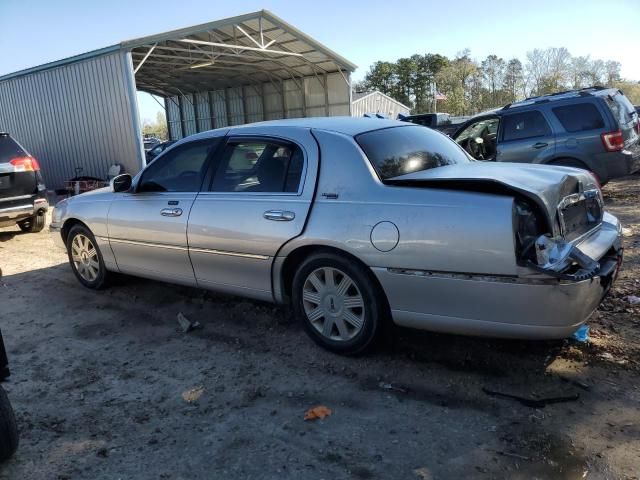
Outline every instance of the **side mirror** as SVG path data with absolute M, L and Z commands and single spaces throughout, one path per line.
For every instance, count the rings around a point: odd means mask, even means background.
M 110 180 L 110 186 L 112 191 L 117 193 L 118 192 L 125 192 L 131 189 L 132 183 L 132 176 L 129 174 L 122 174 L 117 176 Z

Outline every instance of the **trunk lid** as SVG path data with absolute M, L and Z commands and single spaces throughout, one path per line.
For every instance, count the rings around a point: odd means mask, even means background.
M 598 191 L 598 187 L 594 178 L 586 171 L 574 168 L 529 164 L 518 164 L 483 162 L 474 162 L 467 164 L 450 165 L 411 173 L 385 180 L 387 184 L 419 187 L 450 188 L 500 194 L 517 192 L 535 203 L 547 217 L 551 226 L 555 229 L 557 214 L 561 208 L 569 208 L 574 211 L 574 205 L 581 201 L 581 193 Z M 600 211 L 598 223 L 603 215 Z

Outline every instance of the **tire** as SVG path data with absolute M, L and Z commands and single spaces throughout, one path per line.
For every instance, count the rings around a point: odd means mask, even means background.
M 19 440 L 17 425 L 13 409 L 6 393 L 2 387 L 0 387 L 0 461 L 4 461 L 11 457 L 15 452 L 18 446 Z
M 385 295 L 368 269 L 359 263 L 334 253 L 327 252 L 311 255 L 299 266 L 293 279 L 292 298 L 294 314 L 302 323 L 309 336 L 320 346 L 333 352 L 345 355 L 355 355 L 360 354 L 373 347 L 382 329 L 387 316 L 388 309 Z
M 44 212 L 40 212 L 35 215 L 24 220 L 18 223 L 19 228 L 24 232 L 29 233 L 36 233 L 41 231 L 44 229 L 46 221 L 46 216 Z
M 110 274 L 107 270 L 104 263 L 103 258 L 94 236 L 90 230 L 83 225 L 76 225 L 71 228 L 66 241 L 68 257 L 72 270 L 81 284 L 90 289 L 100 289 L 106 287 L 110 278 Z

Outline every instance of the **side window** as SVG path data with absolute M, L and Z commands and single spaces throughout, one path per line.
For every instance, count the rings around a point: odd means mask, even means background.
M 591 103 L 579 103 L 570 105 L 552 108 L 554 114 L 567 132 L 574 132 L 585 131 L 604 128 L 604 121 L 596 106 Z
M 230 140 L 222 153 L 220 164 L 213 180 L 211 191 L 218 192 L 243 192 L 294 193 L 298 191 L 302 175 L 304 161 L 303 152 L 297 145 L 286 142 L 263 140 Z
M 518 140 L 537 137 L 546 136 L 551 134 L 551 130 L 543 115 L 538 111 L 535 110 L 506 116 L 503 117 L 503 141 L 507 141 Z
M 219 144 L 220 138 L 211 140 L 190 142 L 180 146 L 150 164 L 142 175 L 137 191 L 142 192 L 199 192 L 204 173 L 207 158 L 212 150 Z

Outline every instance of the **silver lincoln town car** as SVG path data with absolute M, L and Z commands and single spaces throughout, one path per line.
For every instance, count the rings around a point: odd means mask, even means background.
M 339 117 L 272 121 L 204 132 L 178 141 L 136 176 L 120 175 L 106 188 L 63 200 L 55 207 L 51 227 L 53 237 L 66 248 L 72 270 L 82 285 L 95 289 L 104 287 L 113 271 L 280 303 L 289 303 L 313 340 L 329 350 L 345 354 L 362 352 L 373 343 L 387 320 L 407 327 L 462 334 L 531 339 L 563 338 L 575 331 L 597 307 L 615 279 L 622 258 L 621 228 L 617 218 L 603 211 L 603 199 L 597 180 L 587 171 L 571 168 L 472 161 L 450 138 L 429 128 L 390 120 Z

